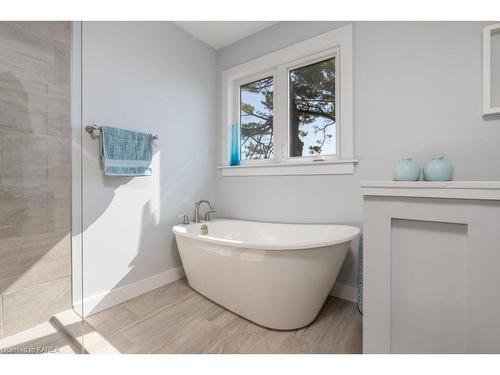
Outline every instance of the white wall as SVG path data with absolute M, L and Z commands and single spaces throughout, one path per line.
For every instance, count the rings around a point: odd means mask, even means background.
M 500 119 L 484 120 L 481 116 L 481 31 L 487 23 L 469 22 L 354 22 L 355 156 L 361 161 L 353 176 L 333 176 L 217 177 L 217 207 L 219 216 L 269 221 L 323 223 L 351 223 L 361 226 L 363 217 L 362 200 L 359 186 L 361 180 L 378 179 L 392 179 L 392 167 L 398 159 L 407 155 L 415 157 L 422 165 L 434 154 L 442 154 L 454 163 L 456 179 L 500 180 Z M 337 22 L 282 22 L 218 51 L 218 71 L 222 70 L 319 34 L 344 24 Z M 356 252 L 351 250 L 337 281 L 351 286 L 356 285 Z
M 83 133 L 83 269 L 84 295 L 89 303 L 88 312 L 97 302 L 97 310 L 116 301 L 116 293 L 105 296 L 109 291 L 121 291 L 119 298 L 128 295 L 122 288 L 131 291 L 158 284 L 168 276 L 168 271 L 181 265 L 171 228 L 178 220 L 176 215 L 180 213 L 192 214 L 194 201 L 202 198 L 215 199 L 216 134 L 215 122 L 216 116 L 216 52 L 170 22 L 84 22 L 82 34 L 82 126 L 93 123 L 150 132 L 158 135 L 153 160 L 153 176 L 130 178 L 104 176 L 98 165 L 98 141 Z
M 82 81 L 82 124 L 105 124 L 152 132 L 159 135 L 154 158 L 154 176 L 133 179 L 104 177 L 98 166 L 98 141 L 83 133 L 83 241 L 84 295 L 89 298 L 145 280 L 160 280 L 180 263 L 171 229 L 178 213 L 192 214 L 194 200 L 202 198 L 215 199 L 218 216 L 270 221 L 362 224 L 363 213 L 359 182 L 368 179 L 390 179 L 393 165 L 401 156 L 414 156 L 422 165 L 434 153 L 442 153 L 455 164 L 457 179 L 500 179 L 500 119 L 483 120 L 481 116 L 481 30 L 486 23 L 469 22 L 451 23 L 408 23 L 354 22 L 355 136 L 355 156 L 361 160 L 354 176 L 216 177 L 216 155 L 220 156 L 220 148 L 216 146 L 217 77 L 221 70 L 338 27 L 347 22 L 282 22 L 217 52 L 211 49 L 169 22 L 83 22 Z M 355 285 L 356 258 L 353 250 L 347 258 L 339 278 L 340 283 Z

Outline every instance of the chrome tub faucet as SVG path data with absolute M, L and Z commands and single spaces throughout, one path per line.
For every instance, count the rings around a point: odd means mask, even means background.
M 195 201 L 195 211 L 193 221 L 195 223 L 200 223 L 200 208 L 201 204 L 205 203 L 209 206 L 209 210 L 206 210 L 204 220 L 209 222 L 210 218 L 210 213 L 214 213 L 216 212 L 213 208 L 210 202 L 211 201 L 205 200 Z

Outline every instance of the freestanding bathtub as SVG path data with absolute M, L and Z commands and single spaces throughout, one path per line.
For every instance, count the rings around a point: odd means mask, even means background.
M 188 281 L 192 288 L 224 307 L 262 326 L 282 330 L 296 329 L 307 325 L 315 319 L 335 281 L 349 247 L 351 240 L 359 233 L 359 229 L 351 226 L 337 225 L 283 224 L 233 220 L 215 220 L 209 222 L 178 225 L 173 227 L 181 258 Z M 208 234 L 203 235 L 200 228 L 203 223 L 208 226 Z

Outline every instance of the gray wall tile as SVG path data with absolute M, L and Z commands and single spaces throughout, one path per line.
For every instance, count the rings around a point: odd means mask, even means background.
M 9 336 L 16 333 L 30 328 L 41 323 L 45 322 L 49 319 L 57 312 L 63 311 L 71 308 L 71 277 L 59 279 L 39 284 L 33 287 L 9 293 L 3 295 L 3 306 L 4 336 Z
M 0 22 L 0 207 L 0 298 L 2 302 L 0 310 L 0 321 L 5 328 L 2 334 L 10 335 L 44 321 L 59 311 L 69 308 L 71 303 L 70 276 L 71 272 L 70 217 L 71 146 L 70 139 L 70 48 L 71 26 L 70 22 Z

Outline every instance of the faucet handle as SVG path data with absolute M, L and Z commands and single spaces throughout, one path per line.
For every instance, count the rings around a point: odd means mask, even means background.
M 210 221 L 210 215 L 211 213 L 215 213 L 217 211 L 214 209 L 210 209 L 206 211 L 205 214 L 204 220 L 206 221 Z
M 177 217 L 182 219 L 182 224 L 189 224 L 189 219 L 187 215 L 185 214 L 180 214 L 178 215 L 177 216 Z

